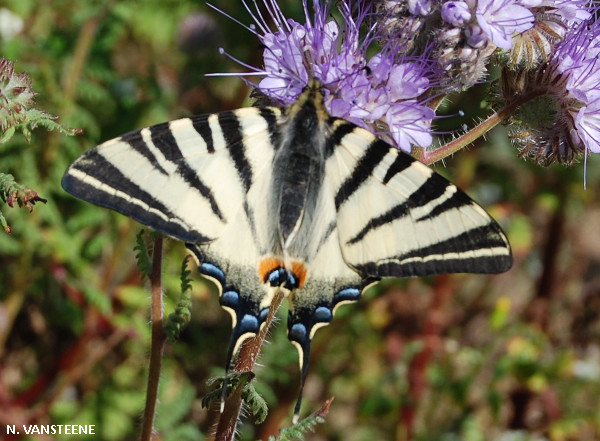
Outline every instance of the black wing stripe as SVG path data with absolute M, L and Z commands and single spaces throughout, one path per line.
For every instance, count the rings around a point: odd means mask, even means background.
M 419 222 L 437 217 L 443 213 L 453 209 L 458 209 L 463 206 L 474 205 L 473 201 L 463 192 L 459 190 L 455 192 L 452 196 L 443 202 L 432 209 L 428 214 L 416 219 L 417 222 Z
M 182 156 L 177 143 L 169 127 L 169 122 L 162 123 L 152 126 L 147 129 L 150 133 L 150 137 L 153 144 L 164 156 L 169 161 L 176 163 L 182 158 Z
M 327 228 L 323 234 L 323 235 L 319 241 L 319 245 L 318 246 L 319 248 L 325 245 L 325 244 L 333 232 L 336 231 L 337 227 L 337 222 L 333 221 L 332 221 Z
M 356 270 L 366 275 L 370 275 L 374 274 L 380 277 L 401 277 L 424 276 L 436 274 L 457 273 L 470 273 L 495 274 L 507 271 L 512 265 L 512 257 L 509 255 L 497 255 L 495 256 L 483 256 L 459 258 L 448 258 L 432 259 L 422 262 L 413 262 L 401 264 L 396 262 L 387 262 L 383 264 L 379 264 L 374 263 L 355 266 Z
M 356 235 L 347 242 L 348 245 L 354 244 L 360 241 L 371 231 L 408 215 L 413 208 L 424 206 L 441 197 L 453 185 L 440 175 L 433 173 L 417 190 L 413 192 L 405 202 L 396 205 L 386 212 L 381 215 L 371 219 Z M 427 215 L 417 219 L 417 222 L 435 217 L 443 213 L 460 205 L 461 198 L 460 195 L 457 199 L 449 198 L 437 206 Z M 464 199 L 469 200 L 469 198 L 457 189 L 454 196 L 458 193 L 462 194 Z M 443 210 L 438 208 L 443 206 Z M 435 212 L 435 215 L 431 214 Z
M 259 109 L 260 115 L 264 118 L 267 123 L 271 144 L 276 151 L 281 145 L 281 135 L 277 121 L 278 121 L 277 117 L 273 110 L 269 108 L 264 107 Z
M 408 202 L 403 202 L 405 203 L 398 204 L 380 216 L 370 219 L 369 221 L 354 237 L 347 241 L 347 245 L 351 245 L 356 243 L 363 239 L 370 231 L 406 216 L 410 213 L 410 206 Z
M 373 171 L 377 166 L 389 152 L 389 145 L 382 141 L 377 139 L 369 145 L 364 155 L 359 160 L 351 175 L 343 182 L 335 197 L 335 202 L 336 210 L 339 210 L 340 206 L 359 188 L 366 179 L 370 178 Z
M 341 144 L 341 140 L 348 134 L 354 130 L 355 126 L 346 122 L 345 122 L 338 125 L 331 134 L 327 137 L 325 147 L 325 159 L 328 159 L 334 152 L 336 147 Z M 332 126 L 334 123 L 341 120 L 334 120 L 327 125 Z
M 234 112 L 230 111 L 226 111 L 218 114 L 218 119 L 222 130 L 226 145 L 228 149 L 246 193 L 248 192 L 252 184 L 253 178 L 251 166 L 245 154 L 243 139 L 244 138 L 239 121 Z
M 152 141 L 155 147 L 161 151 L 167 160 L 172 162 L 177 165 L 177 172 L 191 188 L 196 189 L 209 203 L 214 214 L 225 223 L 225 219 L 210 188 L 204 184 L 194 169 L 192 169 L 183 156 L 178 146 L 178 144 L 169 127 L 169 122 L 149 127 Z
M 415 160 L 410 156 L 404 153 L 398 152 L 398 154 L 388 169 L 385 176 L 384 175 L 383 183 L 386 184 L 396 175 L 401 172 L 410 167 Z
M 157 159 L 148 148 L 146 142 L 143 138 L 142 133 L 143 129 L 132 132 L 126 134 L 120 137 L 119 140 L 126 143 L 134 150 L 144 157 L 158 170 L 164 175 L 168 175 L 168 173 L 160 164 Z
M 441 255 L 449 253 L 466 253 L 483 249 L 501 247 L 506 248 L 507 244 L 495 223 L 486 225 L 465 231 L 460 234 L 424 247 L 419 248 L 398 256 L 398 260 L 402 260 L 415 257 L 419 257 L 423 258 L 432 255 Z
M 98 205 L 110 208 L 132 218 L 161 232 L 184 241 L 199 243 L 211 240 L 199 232 L 191 230 L 189 226 L 183 225 L 175 220 L 177 216 L 156 198 L 132 182 L 115 166 L 94 150 L 90 150 L 85 157 L 86 161 L 81 161 L 67 171 L 62 182 L 63 187 L 70 193 L 79 198 Z M 111 182 L 114 193 L 97 187 L 73 175 L 73 169 L 101 182 Z M 147 209 L 152 206 L 152 210 Z
M 391 258 L 382 263 L 372 262 L 356 265 L 356 269 L 365 274 L 369 275 L 399 277 L 458 272 L 496 273 L 506 271 L 513 264 L 509 246 L 498 225 L 493 222 L 487 225 L 466 231 L 461 234 L 425 247 L 418 248 Z
M 250 206 L 247 200 L 244 200 L 243 206 L 246 216 L 250 230 L 252 238 L 257 247 L 260 247 L 259 242 L 257 239 L 257 231 L 256 227 L 255 214 L 253 210 Z M 258 251 L 262 255 L 267 254 L 267 250 L 261 247 Z
M 426 205 L 439 198 L 446 192 L 448 188 L 452 186 L 447 180 L 437 173 L 432 173 L 420 187 L 409 196 L 407 202 L 410 207 L 421 207 Z
M 207 151 L 211 154 L 215 152 L 213 139 L 212 135 L 212 131 L 209 124 L 208 119 L 211 114 L 205 114 L 201 115 L 194 116 L 190 118 L 194 128 L 197 132 L 203 139 L 206 144 Z

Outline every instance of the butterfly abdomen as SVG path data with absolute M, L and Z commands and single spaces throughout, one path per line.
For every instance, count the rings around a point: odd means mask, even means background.
M 277 228 L 282 247 L 288 256 L 302 260 L 308 257 L 308 253 L 306 241 L 311 235 L 325 175 L 325 164 L 324 151 L 326 142 L 324 126 L 326 122 L 322 109 L 322 95 L 319 90 L 311 89 L 303 98 L 289 108 L 287 118 L 280 126 L 282 143 L 277 149 L 274 155 L 270 212 L 277 218 Z

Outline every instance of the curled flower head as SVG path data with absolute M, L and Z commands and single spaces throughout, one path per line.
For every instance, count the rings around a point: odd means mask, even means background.
M 411 145 L 428 146 L 432 141 L 430 126 L 434 113 L 420 98 L 430 87 L 431 66 L 426 57 L 408 58 L 400 55 L 399 48 L 392 44 L 384 46 L 372 56 L 367 56 L 367 50 L 376 39 L 373 27 L 364 35 L 359 32 L 369 11 L 362 1 L 352 10 L 349 2 L 341 1 L 338 7 L 342 19 L 338 22 L 331 18 L 329 6 L 321 4 L 320 0 L 314 0 L 314 13 L 310 14 L 306 0 L 304 6 L 306 20 L 304 24 L 286 18 L 275 2 L 265 2 L 265 7 L 275 25 L 275 31 L 266 25 L 267 20 L 257 13 L 250 11 L 257 26 L 255 32 L 264 46 L 264 68 L 255 72 L 263 77 L 255 88 L 277 104 L 287 105 L 293 102 L 312 78 L 319 79 L 324 86 L 325 105 L 330 114 L 350 121 L 375 133 L 387 141 L 406 151 L 411 151 Z M 430 3 L 421 1 L 413 5 L 415 9 L 424 13 Z
M 522 156 L 531 158 L 541 165 L 547 165 L 556 161 L 569 164 L 580 154 L 589 152 L 600 153 L 600 92 L 597 87 L 600 82 L 600 40 L 596 36 L 600 30 L 598 22 L 581 22 L 574 31 L 568 33 L 563 41 L 557 45 L 555 53 L 543 69 L 517 74 L 509 74 L 505 94 L 537 97 L 524 104 L 516 115 L 521 128 L 513 136 Z

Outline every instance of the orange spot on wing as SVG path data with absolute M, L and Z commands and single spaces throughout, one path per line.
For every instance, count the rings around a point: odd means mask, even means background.
M 302 262 L 292 262 L 291 267 L 292 267 L 292 271 L 294 275 L 298 280 L 298 288 L 302 287 L 305 281 L 307 274 L 307 269 Z
M 278 268 L 283 268 L 284 266 L 282 261 L 274 257 L 263 258 L 260 262 L 258 270 L 260 279 L 265 283 L 267 282 L 267 278 L 270 273 L 274 270 Z

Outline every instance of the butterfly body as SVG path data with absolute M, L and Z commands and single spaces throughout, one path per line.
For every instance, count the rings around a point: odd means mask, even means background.
M 227 365 L 243 340 L 259 332 L 274 295 L 281 290 L 289 299 L 288 336 L 299 350 L 303 383 L 307 370 L 311 340 L 316 330 L 330 322 L 338 305 L 358 300 L 365 287 L 383 277 L 400 277 L 455 272 L 497 273 L 507 270 L 513 262 L 505 234 L 488 214 L 452 184 L 417 161 L 380 140 L 367 131 L 341 119 L 330 116 L 325 109 L 321 84 L 313 79 L 291 107 L 248 108 L 182 119 L 139 130 L 99 145 L 75 161 L 64 174 L 63 187 L 77 197 L 116 210 L 186 243 L 198 263 L 200 272 L 219 287 L 221 305 L 232 315 L 233 328 Z

